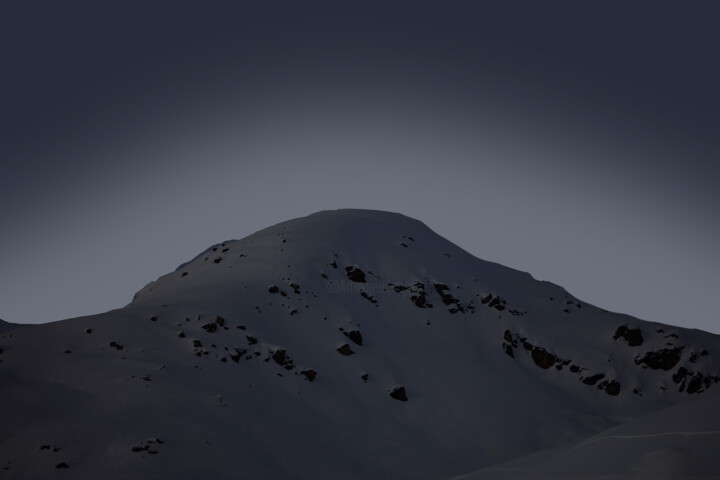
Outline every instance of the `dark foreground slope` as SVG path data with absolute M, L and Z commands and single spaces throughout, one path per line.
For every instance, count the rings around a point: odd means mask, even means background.
M 530 275 L 475 258 L 416 221 L 400 215 L 377 211 L 343 210 L 320 213 L 276 225 L 241 240 L 219 244 L 142 289 L 125 309 L 0 334 L 0 419 L 0 467 L 3 478 L 53 478 L 71 471 L 78 476 L 112 478 L 447 478 L 547 448 L 580 441 L 617 424 L 706 394 L 718 380 L 720 343 L 716 335 L 638 320 L 598 309 L 575 298 L 556 285 L 534 280 Z

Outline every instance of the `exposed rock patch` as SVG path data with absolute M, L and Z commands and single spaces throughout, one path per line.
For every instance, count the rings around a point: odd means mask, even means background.
M 670 370 L 677 365 L 681 358 L 682 347 L 676 347 L 678 348 L 656 350 L 648 352 L 642 357 L 639 356 L 635 357 L 634 361 L 636 365 L 642 365 L 643 368 L 648 367 L 656 370 L 660 369 L 665 370 Z
M 629 346 L 637 346 L 642 345 L 644 339 L 641 332 L 640 328 L 631 328 L 626 325 L 620 325 L 616 330 L 613 336 L 613 339 L 617 340 L 621 338 L 625 340 Z
M 312 369 L 309 369 L 301 371 L 301 373 L 309 382 L 313 382 L 317 375 L 316 371 Z

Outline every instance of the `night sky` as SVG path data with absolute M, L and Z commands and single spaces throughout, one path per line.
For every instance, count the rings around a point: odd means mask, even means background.
M 299 2 L 245 2 L 242 6 L 209 2 L 54 2 L 4 2 L 0 13 L 0 319 L 35 324 L 123 307 L 144 284 L 170 271 L 213 243 L 245 236 L 274 223 L 328 209 L 352 207 L 395 211 L 414 217 L 478 257 L 503 264 L 559 284 L 586 302 L 645 319 L 720 332 L 717 296 L 720 289 L 720 194 L 717 187 L 720 153 L 720 49 L 719 8 L 710 3 L 504 2 L 494 7 L 474 2 L 356 2 L 354 6 Z

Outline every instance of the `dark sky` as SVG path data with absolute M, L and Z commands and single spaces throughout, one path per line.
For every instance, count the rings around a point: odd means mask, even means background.
M 495 7 L 475 2 L 357 2 L 353 6 L 302 2 L 195 2 L 6 2 L 0 9 L 0 319 L 37 323 L 125 306 L 139 288 L 216 242 L 242 237 L 271 224 L 320 210 L 349 207 L 391 210 L 415 217 L 473 254 L 557 283 L 587 302 L 647 319 L 720 332 L 715 300 L 720 286 L 718 160 L 720 152 L 719 9 L 713 3 L 613 2 L 499 2 Z

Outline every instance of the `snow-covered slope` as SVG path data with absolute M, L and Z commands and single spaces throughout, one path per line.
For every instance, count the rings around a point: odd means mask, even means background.
M 716 389 L 704 395 L 697 396 L 686 402 L 623 423 L 582 441 L 543 451 L 470 474 L 459 476 L 457 480 L 482 480 L 547 479 L 565 480 L 586 479 L 598 480 L 607 479 L 617 480 L 628 479 L 718 479 L 720 470 L 720 458 L 717 453 L 720 442 L 720 416 L 717 411 L 720 404 L 720 392 Z
M 713 334 L 652 323 L 602 310 L 573 297 L 560 287 L 533 279 L 530 275 L 475 258 L 412 219 L 395 213 L 338 209 L 278 224 L 241 240 L 220 243 L 139 291 L 127 307 L 100 315 L 62 321 L 0 335 L 0 383 L 5 391 L 0 397 L 0 470 L 5 478 L 52 477 L 67 466 L 78 475 L 111 478 L 447 478 L 555 446 L 576 443 L 617 424 L 702 396 L 718 387 L 720 339 Z

